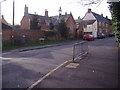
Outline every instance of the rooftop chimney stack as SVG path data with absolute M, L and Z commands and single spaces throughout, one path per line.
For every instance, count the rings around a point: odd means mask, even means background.
M 48 18 L 48 12 L 46 8 L 45 11 L 45 17 Z
M 91 9 L 88 9 L 88 13 L 91 13 Z
M 28 15 L 28 8 L 25 4 L 24 15 L 24 16 Z
M 67 15 L 67 12 L 65 12 L 65 15 Z
M 108 16 L 106 16 L 106 19 L 108 19 Z
M 103 17 L 103 14 L 100 15 Z

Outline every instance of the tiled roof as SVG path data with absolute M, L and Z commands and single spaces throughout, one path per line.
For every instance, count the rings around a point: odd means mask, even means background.
M 62 18 L 66 19 L 64 20 L 66 21 L 70 15 L 71 14 L 66 14 L 68 15 L 61 15 L 60 18 L 57 14 L 57 16 L 54 16 L 50 17 L 51 22 L 55 25 L 59 19 L 60 20 Z
M 96 13 L 92 12 L 92 13 L 98 21 L 108 23 L 110 22 L 104 17 Z
M 37 17 L 40 23 L 45 23 L 45 16 L 38 15 L 34 14 L 29 14 L 30 20 L 33 21 L 33 18 L 36 17 Z
M 61 15 L 59 19 L 59 16 L 58 15 L 56 16 L 52 16 L 47 19 L 51 20 L 49 21 L 55 25 L 56 24 L 58 20 L 60 20 L 60 18 L 63 18 L 65 19 L 65 22 L 67 20 L 70 15 L 71 14 L 66 14 L 68 15 Z M 44 23 L 45 24 L 46 23 L 45 18 L 45 16 L 38 15 L 34 14 L 29 14 L 30 20 L 32 21 L 34 17 L 38 17 L 38 19 L 40 23 Z
M 2 24 L 2 29 L 12 29 L 12 27 L 3 23 Z

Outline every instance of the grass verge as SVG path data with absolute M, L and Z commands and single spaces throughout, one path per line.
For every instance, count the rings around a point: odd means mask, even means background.
M 64 41 L 60 41 L 52 40 L 50 41 L 43 42 L 39 43 L 36 43 L 28 44 L 24 46 L 2 46 L 2 50 L 10 50 L 24 47 L 32 47 L 37 46 L 46 45 L 53 44 L 62 43 Z

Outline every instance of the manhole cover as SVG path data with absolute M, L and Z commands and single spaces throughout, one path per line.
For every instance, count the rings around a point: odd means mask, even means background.
M 70 63 L 70 64 L 65 67 L 68 68 L 77 68 L 77 66 L 81 65 L 77 63 Z

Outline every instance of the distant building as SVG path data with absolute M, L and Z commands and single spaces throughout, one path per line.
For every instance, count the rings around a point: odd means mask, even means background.
M 77 38 L 82 38 L 84 33 L 83 24 L 82 20 L 79 16 L 78 19 L 74 20 L 76 21 L 76 32 L 77 34 L 76 33 Z
M 91 34 L 95 37 L 97 37 L 98 34 L 101 33 L 105 34 L 107 36 L 111 31 L 112 33 L 112 28 L 111 24 L 110 19 L 109 20 L 107 16 L 105 17 L 103 17 L 103 14 L 100 15 L 91 11 L 91 9 L 88 9 L 88 11 L 83 18 L 84 28 L 84 34 Z
M 2 30 L 9 29 L 11 30 L 12 28 L 7 22 L 2 14 Z
M 28 7 L 25 5 L 24 15 L 21 21 L 21 29 L 27 30 L 32 29 L 38 29 L 45 30 L 54 29 L 54 28 L 56 25 L 58 20 L 60 20 L 60 18 L 64 18 L 68 28 L 70 29 L 70 33 L 72 33 L 74 37 L 75 33 L 76 27 L 76 25 L 75 21 L 72 15 L 72 13 L 69 14 L 65 13 L 65 15 L 62 15 L 62 11 L 61 6 L 59 10 L 59 15 L 55 16 L 53 16 L 49 17 L 48 12 L 49 11 L 45 10 L 45 15 L 43 16 L 35 14 L 29 14 L 28 11 Z

